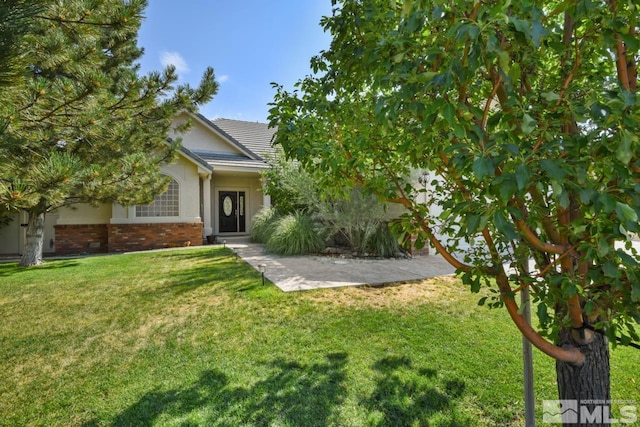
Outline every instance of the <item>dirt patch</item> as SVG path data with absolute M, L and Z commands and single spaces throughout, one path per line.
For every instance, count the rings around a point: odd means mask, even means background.
M 465 290 L 460 284 L 460 280 L 452 276 L 445 276 L 417 281 L 403 282 L 397 282 L 381 286 L 371 286 L 349 287 L 322 290 L 317 292 L 305 293 L 305 298 L 317 304 L 328 304 L 354 308 L 361 307 L 378 308 L 399 307 L 442 300 L 459 296 Z

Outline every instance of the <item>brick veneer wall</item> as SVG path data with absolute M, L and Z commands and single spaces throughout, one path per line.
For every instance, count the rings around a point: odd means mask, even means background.
M 55 231 L 55 254 L 61 254 L 96 253 L 103 253 L 108 251 L 108 229 L 106 224 L 89 224 L 87 225 L 57 225 L 54 227 Z
M 175 247 L 202 245 L 203 223 L 159 223 L 157 224 L 108 224 L 108 236 L 109 252 L 120 252 Z

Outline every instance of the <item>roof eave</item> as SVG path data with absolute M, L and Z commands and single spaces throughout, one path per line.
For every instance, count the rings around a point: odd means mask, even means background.
M 182 145 L 180 148 L 180 154 L 189 160 L 193 163 L 198 167 L 198 173 L 210 173 L 214 170 L 214 166 L 205 161 L 196 154 L 184 147 Z

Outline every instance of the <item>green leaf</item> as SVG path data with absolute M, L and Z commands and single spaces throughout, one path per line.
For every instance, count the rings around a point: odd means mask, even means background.
M 635 51 L 640 50 L 640 41 L 637 36 L 637 34 L 632 35 L 627 33 L 619 33 L 620 36 L 624 42 L 627 48 L 627 50 Z
M 635 93 L 627 90 L 622 90 L 621 93 L 621 97 L 624 103 L 624 108 L 633 107 L 636 103 L 636 97 Z
M 554 196 L 555 196 L 559 203 L 563 208 L 567 208 L 570 202 L 567 191 L 565 191 L 564 187 L 558 181 L 554 180 L 551 183 L 553 191 Z
M 510 143 L 506 143 L 508 144 L 504 144 L 503 146 L 506 151 L 514 156 L 518 155 L 520 151 L 520 147 L 516 144 Z
M 490 158 L 483 157 L 479 157 L 474 160 L 472 167 L 474 173 L 479 180 L 482 180 L 485 176 L 489 175 L 493 175 L 494 171 L 492 162 Z
M 551 319 L 548 314 L 548 309 L 546 304 L 542 302 L 538 304 L 537 311 L 537 315 L 539 319 L 542 324 L 547 324 Z
M 516 82 L 520 80 L 521 76 L 521 68 L 519 64 L 517 63 L 513 63 L 509 72 L 509 76 L 512 81 L 512 82 Z
M 557 161 L 548 159 L 540 159 L 540 165 L 551 179 L 560 180 L 564 179 L 567 173 L 562 167 L 560 167 Z
M 426 83 L 432 80 L 440 73 L 437 72 L 429 71 L 427 72 L 419 73 L 417 76 L 417 81 L 421 83 Z
M 450 103 L 446 103 L 443 108 L 442 110 L 442 114 L 444 118 L 449 124 L 453 124 L 454 123 L 454 119 L 456 112 L 454 105 Z
M 562 289 L 566 296 L 567 296 L 571 298 L 575 296 L 577 292 L 577 288 L 574 282 L 568 279 L 562 282 Z
M 533 27 L 531 31 L 531 38 L 533 43 L 536 47 L 540 47 L 540 42 L 543 37 L 547 34 L 547 32 L 540 20 L 536 20 L 534 21 L 533 22 Z
M 522 163 L 516 167 L 515 176 L 517 186 L 519 190 L 523 190 L 528 186 L 528 182 L 532 175 L 530 170 L 526 164 Z
M 531 37 L 531 32 L 529 22 L 524 20 L 519 19 L 514 17 L 510 17 L 509 20 L 514 26 L 516 30 L 516 31 L 520 32 L 530 39 Z
M 587 188 L 580 189 L 579 191 L 580 201 L 584 204 L 590 204 L 597 193 L 591 188 Z
M 603 257 L 607 255 L 611 249 L 611 246 L 607 238 L 603 236 L 599 236 L 598 239 L 598 243 L 597 252 L 599 257 Z
M 470 282 L 470 289 L 473 293 L 477 293 L 480 291 L 481 287 L 481 282 L 479 278 L 478 277 L 474 277 Z
M 405 17 L 411 12 L 413 4 L 413 1 L 411 0 L 405 0 L 403 4 L 402 11 L 402 16 Z
M 506 73 L 508 74 L 510 70 L 510 60 L 508 52 L 504 51 L 500 51 L 498 54 L 498 59 L 500 68 Z
M 514 178 L 513 174 L 504 174 L 499 178 L 503 178 L 498 185 L 498 191 L 500 199 L 504 203 L 508 202 L 511 198 L 516 192 L 518 188 L 517 182 Z
M 553 92 L 546 92 L 541 94 L 541 96 L 546 100 L 550 102 L 552 102 L 556 101 L 560 99 L 559 95 Z
M 494 215 L 494 224 L 498 231 L 504 235 L 506 239 L 510 240 L 514 240 L 518 238 L 518 235 L 515 228 L 511 222 L 509 222 L 501 211 L 497 211 Z
M 633 269 L 637 269 L 638 265 L 638 261 L 635 259 L 636 258 L 625 251 L 625 250 L 621 249 L 617 249 L 615 252 L 620 258 L 622 262 L 625 266 Z
M 603 266 L 603 272 L 606 277 L 614 278 L 618 276 L 618 266 L 612 262 L 610 261 L 606 261 Z
M 620 142 L 616 150 L 616 158 L 622 162 L 626 165 L 630 162 L 634 154 L 632 148 L 632 144 L 633 140 L 631 135 L 628 131 L 622 130 L 620 137 Z
M 464 126 L 459 123 L 454 123 L 453 125 L 453 129 L 454 133 L 457 138 L 462 139 L 466 137 L 466 131 Z
M 640 302 L 640 283 L 635 282 L 637 283 L 632 283 L 632 288 L 631 297 L 632 301 L 639 302 Z
M 616 205 L 616 212 L 619 218 L 628 221 L 633 222 L 637 222 L 638 218 L 636 211 L 632 207 L 625 203 L 617 202 Z
M 598 201 L 603 205 L 603 209 L 605 213 L 609 213 L 614 211 L 617 207 L 615 198 L 610 194 L 608 193 L 603 193 L 598 195 Z
M 585 312 L 587 315 L 591 315 L 592 314 L 595 307 L 595 305 L 592 300 L 588 300 L 585 304 L 584 308 Z
M 475 235 L 478 231 L 481 220 L 481 215 L 472 214 L 472 215 L 467 216 L 466 220 L 467 224 L 467 231 L 469 235 Z
M 529 134 L 535 130 L 537 123 L 530 115 L 525 113 L 523 116 L 522 129 L 522 130 L 525 134 Z

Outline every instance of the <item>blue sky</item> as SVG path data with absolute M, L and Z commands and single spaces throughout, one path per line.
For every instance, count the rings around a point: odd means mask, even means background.
M 321 17 L 331 14 L 331 0 L 188 0 L 181 2 L 170 0 L 150 0 L 145 13 L 146 18 L 139 32 L 138 44 L 146 50 L 140 62 L 143 73 L 153 70 L 160 70 L 170 63 L 176 66 L 181 81 L 197 85 L 206 66 L 213 66 L 219 86 L 218 95 L 199 111 L 209 119 L 222 117 L 232 119 L 267 122 L 268 104 L 276 93 L 269 83 L 275 82 L 292 91 L 295 82 L 310 73 L 309 59 L 330 45 L 330 36 L 323 31 L 319 24 Z

